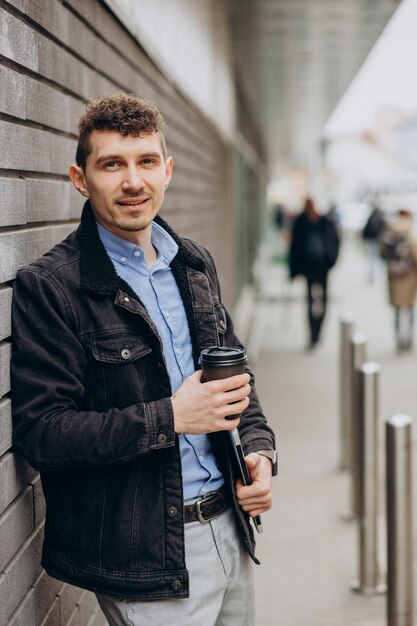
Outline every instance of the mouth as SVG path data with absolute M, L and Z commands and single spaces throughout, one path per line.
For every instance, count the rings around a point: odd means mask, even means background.
M 127 207 L 125 208 L 132 210 L 137 210 L 143 208 L 145 204 L 149 201 L 150 197 L 140 197 L 138 198 L 131 198 L 124 200 L 117 201 L 118 206 Z

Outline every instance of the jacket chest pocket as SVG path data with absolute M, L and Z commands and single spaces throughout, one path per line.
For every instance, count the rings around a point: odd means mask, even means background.
M 99 405 L 95 410 L 107 410 L 114 407 L 121 408 L 145 401 L 148 388 L 147 381 L 154 368 L 152 347 L 139 336 L 125 332 L 99 335 L 89 339 L 89 351 L 91 355 L 91 367 L 87 378 L 89 383 L 86 389 L 87 395 L 91 394 L 91 400 Z
M 120 365 L 131 363 L 139 359 L 152 352 L 152 348 L 143 342 L 141 338 L 132 334 L 121 333 L 97 337 L 91 341 L 91 349 L 94 359 L 99 362 Z

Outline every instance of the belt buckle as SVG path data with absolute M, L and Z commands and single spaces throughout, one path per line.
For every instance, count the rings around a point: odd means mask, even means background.
M 195 504 L 197 516 L 197 517 L 201 524 L 207 523 L 216 517 L 217 513 L 218 512 L 216 512 L 207 518 L 204 518 L 201 511 L 201 504 L 208 500 L 210 500 L 210 498 L 214 498 L 214 495 L 208 495 L 206 496 L 197 501 Z

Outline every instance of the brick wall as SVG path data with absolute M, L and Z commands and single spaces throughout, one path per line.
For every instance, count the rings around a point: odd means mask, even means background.
M 133 91 L 154 100 L 159 105 L 167 120 L 166 136 L 170 153 L 174 155 L 175 173 L 162 213 L 179 233 L 196 238 L 209 247 L 216 258 L 224 286 L 225 301 L 230 304 L 234 297 L 233 272 L 232 218 L 229 185 L 230 150 L 206 119 L 175 89 L 99 0 L 0 0 L 0 407 L 0 626 L 103 626 L 105 622 L 92 594 L 52 579 L 39 567 L 44 519 L 44 506 L 39 477 L 11 448 L 11 422 L 9 361 L 10 357 L 10 310 L 13 282 L 17 269 L 43 253 L 75 227 L 79 218 L 82 202 L 68 181 L 67 172 L 75 151 L 74 121 L 88 98 L 118 90 Z

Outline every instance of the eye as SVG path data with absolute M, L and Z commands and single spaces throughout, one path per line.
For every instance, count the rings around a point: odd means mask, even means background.
M 105 163 L 104 164 L 104 168 L 108 170 L 112 170 L 116 168 L 117 168 L 118 165 L 116 161 L 110 161 Z
M 155 159 L 151 158 L 145 158 L 141 160 L 141 164 L 145 166 L 145 167 L 149 167 L 154 165 L 155 163 Z

